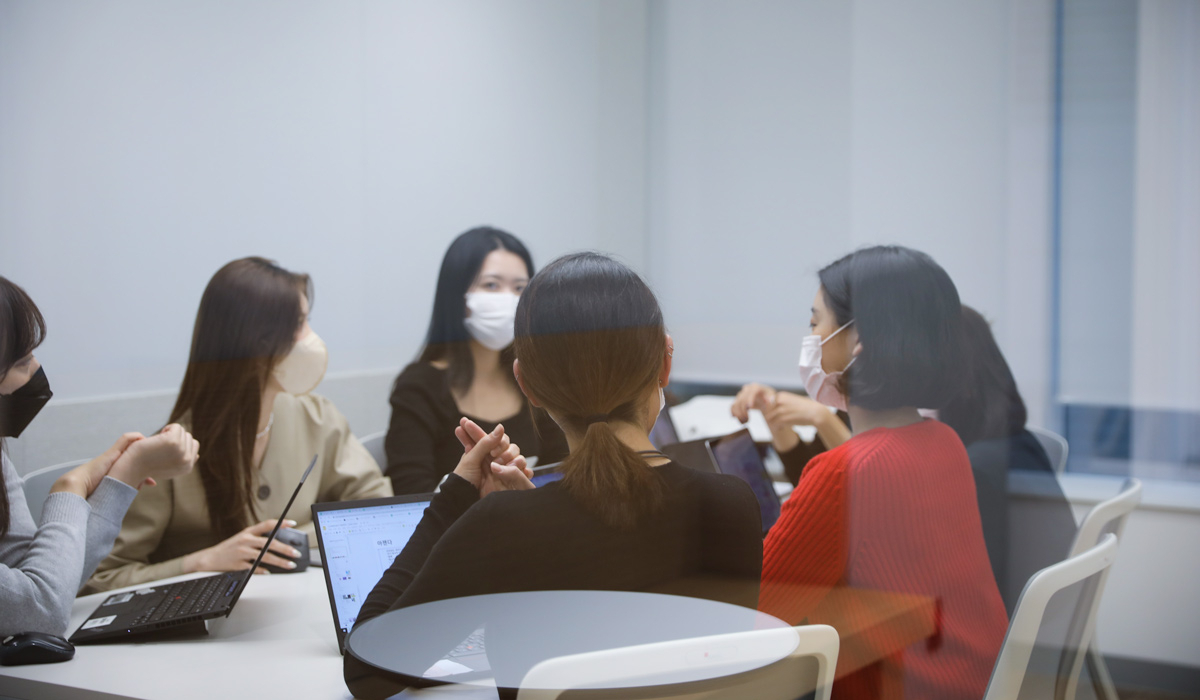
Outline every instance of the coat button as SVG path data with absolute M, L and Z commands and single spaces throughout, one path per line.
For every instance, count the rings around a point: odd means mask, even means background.
M 270 487 L 264 484 L 260 486 L 257 492 L 257 495 L 260 500 L 265 500 L 269 498 L 271 491 Z

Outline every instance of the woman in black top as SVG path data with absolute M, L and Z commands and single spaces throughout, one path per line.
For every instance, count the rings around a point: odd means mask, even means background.
M 669 592 L 756 606 L 762 554 L 759 506 L 748 486 L 736 477 L 693 471 L 671 462 L 653 448 L 648 436 L 657 416 L 670 371 L 672 348 L 654 295 L 635 273 L 607 257 L 589 253 L 562 257 L 534 278 L 522 297 L 516 319 L 516 376 L 532 405 L 543 406 L 565 433 L 571 450 L 563 465 L 564 478 L 532 491 L 513 446 L 506 451 L 502 426 L 488 435 L 464 419 L 455 436 L 468 449 L 431 504 L 409 542 L 362 605 L 357 626 L 385 612 L 430 601 L 483 593 L 573 589 Z M 346 655 L 346 685 L 359 697 L 384 697 L 399 690 L 401 681 Z M 488 620 L 486 642 L 492 669 L 505 668 L 507 677 L 520 677 L 536 659 L 522 658 L 520 645 L 504 644 L 503 621 Z M 428 631 L 438 641 L 423 646 L 449 650 L 483 621 L 464 620 Z M 492 465 L 491 454 L 498 454 L 506 466 Z M 577 652 L 566 644 L 560 653 Z
M 1036 571 L 1065 559 L 1076 532 L 1074 515 L 1045 452 L 1038 440 L 1025 428 L 1027 413 L 1013 376 L 986 321 L 975 309 L 962 305 L 963 331 L 968 360 L 968 376 L 959 395 L 938 413 L 939 419 L 954 429 L 966 447 L 971 462 L 986 544 L 994 575 L 1010 616 L 1026 582 Z M 1033 537 L 1019 540 L 1010 539 L 1008 479 L 1012 470 L 1021 470 L 1026 481 L 1032 484 L 1040 494 L 1037 516 L 1040 526 Z
M 390 399 L 392 412 L 385 444 L 387 459 L 386 471 L 397 494 L 431 492 L 458 462 L 463 452 L 453 433 L 464 415 L 489 432 L 502 421 L 507 435 L 522 446 L 527 457 L 538 457 L 542 464 L 560 461 L 568 451 L 560 429 L 541 411 L 531 412 L 512 375 L 513 317 L 518 299 L 533 273 L 533 262 L 524 245 L 511 234 L 491 227 L 480 227 L 461 234 L 451 245 L 443 259 L 426 343 L 417 361 L 406 367 L 396 379 Z

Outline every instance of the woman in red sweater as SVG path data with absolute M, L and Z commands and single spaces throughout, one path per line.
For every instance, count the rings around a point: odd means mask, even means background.
M 952 396 L 962 373 L 961 310 L 956 288 L 944 270 L 927 255 L 904 247 L 883 246 L 859 250 L 823 268 L 810 322 L 811 334 L 803 340 L 799 367 L 810 397 L 849 413 L 853 437 L 840 446 L 812 458 L 765 542 L 760 609 L 793 623 L 822 618 L 822 603 L 835 586 L 933 597 L 937 612 L 937 634 L 864 669 L 854 650 L 843 647 L 834 688 L 834 698 L 877 698 L 886 684 L 903 683 L 903 697 L 977 699 L 983 696 L 1007 627 L 1006 612 L 990 568 L 969 459 L 956 433 L 945 424 L 921 418 L 916 407 L 941 408 Z

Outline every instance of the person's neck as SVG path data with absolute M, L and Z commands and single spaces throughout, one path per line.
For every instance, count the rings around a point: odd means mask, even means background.
M 646 431 L 640 427 L 624 421 L 613 421 L 608 424 L 619 441 L 635 451 L 658 451 L 650 440 Z M 585 434 L 572 431 L 565 431 L 564 434 L 566 438 L 570 452 L 575 452 L 583 440 Z
M 901 428 L 918 423 L 923 420 L 915 407 L 904 407 L 882 410 L 870 410 L 851 404 L 847 410 L 850 417 L 852 435 L 858 435 L 876 428 Z
M 279 393 L 281 393 L 281 389 L 276 387 L 268 386 L 264 391 L 261 400 L 259 420 L 258 421 L 257 433 L 264 431 L 270 423 L 274 402 Z
M 473 381 L 482 381 L 490 383 L 504 378 L 503 373 L 504 369 L 500 365 L 500 358 L 501 352 L 489 349 L 471 338 L 469 345 L 474 367 L 474 374 Z

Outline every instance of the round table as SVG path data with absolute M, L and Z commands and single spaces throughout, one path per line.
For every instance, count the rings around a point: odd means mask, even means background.
M 791 627 L 775 617 L 745 607 L 703 599 L 651 593 L 573 590 L 491 594 L 443 600 L 391 611 L 362 624 L 347 637 L 346 652 L 372 667 L 401 676 L 410 684 L 495 682 L 497 688 L 519 688 L 529 669 L 542 661 L 563 656 L 663 642 L 759 630 Z M 717 650 L 711 660 L 707 651 L 688 652 L 705 658 L 689 658 L 686 668 L 630 684 L 628 678 L 589 684 L 588 688 L 609 688 L 703 681 L 753 670 L 783 659 L 795 650 L 798 642 L 794 633 L 776 635 L 766 649 L 757 648 L 753 654 L 733 653 L 727 644 Z M 484 629 L 483 644 L 486 654 L 485 671 L 444 676 L 431 668 L 449 653 L 479 628 Z

